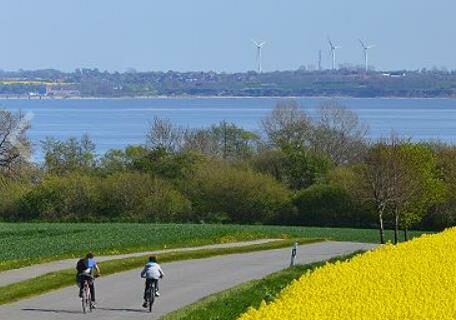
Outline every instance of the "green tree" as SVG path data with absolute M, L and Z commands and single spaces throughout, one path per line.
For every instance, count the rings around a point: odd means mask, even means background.
M 405 240 L 407 240 L 407 230 L 413 225 L 420 222 L 430 207 L 438 203 L 442 202 L 445 194 L 445 186 L 438 174 L 438 170 L 436 157 L 430 148 L 424 145 L 409 143 L 403 143 L 398 146 L 398 150 L 396 150 L 395 162 L 393 166 L 394 171 L 394 191 L 395 195 L 391 205 L 395 220 L 395 242 L 398 242 L 398 231 L 400 225 L 404 231 Z
M 395 240 L 397 244 L 400 225 L 404 228 L 405 233 L 410 226 L 420 221 L 430 206 L 441 198 L 444 191 L 443 185 L 438 176 L 436 160 L 431 150 L 425 146 L 404 141 L 392 136 L 389 140 L 378 143 L 370 148 L 364 162 L 359 171 L 360 175 L 358 194 L 366 201 L 372 204 L 378 216 L 381 243 L 384 243 L 384 218 L 388 213 L 393 219 Z
M 288 159 L 286 154 L 281 150 L 277 148 L 271 149 L 267 148 L 262 150 L 254 157 L 250 158 L 250 163 L 253 168 L 257 171 L 261 173 L 267 174 L 273 177 L 277 180 L 285 184 L 288 184 Z
M 74 171 L 81 170 L 85 171 L 94 169 L 96 165 L 95 145 L 88 135 L 84 135 L 79 139 L 74 137 L 70 138 L 65 141 L 59 140 L 52 138 L 46 138 L 42 143 L 42 147 L 45 160 L 44 164 L 47 171 L 52 174 L 63 175 Z
M 268 148 L 261 151 L 258 155 L 251 159 L 250 163 L 253 168 L 262 173 L 271 175 L 279 181 L 295 190 L 306 188 L 315 183 L 322 181 L 332 165 L 329 159 L 325 156 L 314 152 L 305 147 L 288 146 L 284 146 L 280 149 L 276 148 L 270 149 Z
M 322 180 L 332 165 L 329 159 L 323 155 L 317 154 L 304 147 L 295 147 L 289 146 L 283 148 L 283 152 L 285 153 L 287 158 L 286 167 L 288 185 L 293 189 L 297 190 L 306 188 Z
M 435 228 L 440 229 L 456 225 L 456 151 L 456 147 L 452 146 L 441 146 L 437 152 L 437 160 L 440 176 L 445 186 L 446 191 L 444 201 L 431 210 L 427 218 L 427 225 L 430 225 Z

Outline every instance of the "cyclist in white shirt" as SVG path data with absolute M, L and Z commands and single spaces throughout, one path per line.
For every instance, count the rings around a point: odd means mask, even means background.
M 156 256 L 150 256 L 149 259 L 141 273 L 141 278 L 146 278 L 146 284 L 144 294 L 144 300 L 143 307 L 147 309 L 147 303 L 146 299 L 147 295 L 147 292 L 150 288 L 155 281 L 155 287 L 156 289 L 155 296 L 158 297 L 160 296 L 159 292 L 159 284 L 158 286 L 159 279 L 163 278 L 164 273 L 160 266 L 157 262 Z

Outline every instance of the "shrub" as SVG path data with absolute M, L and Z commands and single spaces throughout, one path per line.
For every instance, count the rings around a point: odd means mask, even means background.
M 101 200 L 102 206 L 100 209 L 102 215 L 111 218 L 124 220 L 129 219 L 160 222 L 178 221 L 183 219 L 187 216 L 191 209 L 190 202 L 171 185 L 160 179 L 151 176 L 147 174 L 125 172 L 127 173 L 119 173 L 109 176 L 103 180 L 101 187 Z
M 18 213 L 18 203 L 21 198 L 31 189 L 31 184 L 26 182 L 20 181 L 16 181 L 5 178 L 0 175 L 0 220 L 14 220 Z
M 42 182 L 22 197 L 20 201 L 20 218 L 25 219 L 37 219 L 52 220 L 57 219 L 62 220 L 81 220 L 94 219 L 92 214 L 96 213 L 99 200 L 99 195 L 98 193 L 100 181 L 96 177 L 77 174 L 73 174 L 61 177 L 50 175 L 45 178 Z
M 191 208 L 190 202 L 171 185 L 147 174 L 138 173 L 120 172 L 103 178 L 99 177 L 76 174 L 64 176 L 48 176 L 38 185 L 23 196 L 20 201 L 20 218 L 26 220 L 32 219 L 55 220 L 125 220 L 165 222 L 186 220 Z
M 325 226 L 366 226 L 374 222 L 371 214 L 354 201 L 348 192 L 342 188 L 337 186 L 327 185 L 319 184 L 321 185 L 314 185 L 297 193 L 294 200 L 294 204 L 296 205 L 297 211 L 294 221 L 300 225 Z
M 277 220 L 279 216 L 287 210 L 291 210 L 290 196 L 287 189 L 270 176 L 257 173 L 250 169 L 233 167 L 221 162 L 215 162 L 201 167 L 189 178 L 189 182 L 186 187 L 186 191 L 192 201 L 197 218 L 205 220 L 214 221 L 223 220 L 235 223 L 264 223 Z

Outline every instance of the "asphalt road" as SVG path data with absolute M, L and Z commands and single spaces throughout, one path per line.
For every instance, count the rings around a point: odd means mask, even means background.
M 214 257 L 206 259 L 175 262 L 162 265 L 167 277 L 160 282 L 161 296 L 156 302 L 152 315 L 141 308 L 144 281 L 139 277 L 140 270 L 129 271 L 97 279 L 96 285 L 98 309 L 91 314 L 82 315 L 76 287 L 67 288 L 9 305 L 0 306 L 0 320 L 21 320 L 25 319 L 42 320 L 60 319 L 64 320 L 81 319 L 108 319 L 112 320 L 137 319 L 157 319 L 161 316 L 189 304 L 204 297 L 253 279 L 258 279 L 276 271 L 286 268 L 290 262 L 290 249 L 278 249 L 274 250 Z M 331 242 L 327 241 L 298 247 L 297 262 L 302 264 L 325 260 L 335 256 L 344 255 L 359 250 L 373 249 L 376 245 L 359 243 L 343 242 Z
M 5 286 L 17 282 L 37 277 L 48 273 L 62 270 L 75 268 L 77 258 L 67 259 L 29 266 L 27 267 L 0 272 L 0 291 L 2 286 Z M 121 259 L 133 257 L 144 256 L 152 254 L 160 254 L 172 252 L 185 252 L 205 249 L 224 248 L 240 247 L 277 241 L 279 239 L 261 239 L 249 241 L 218 244 L 201 246 L 184 248 L 170 249 L 159 250 L 144 252 L 140 252 L 125 254 L 105 256 L 97 256 L 96 259 L 99 262 L 116 259 Z

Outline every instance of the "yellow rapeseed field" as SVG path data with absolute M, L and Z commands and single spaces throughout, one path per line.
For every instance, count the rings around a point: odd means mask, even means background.
M 395 246 L 389 244 L 378 249 L 358 256 L 347 262 L 329 264 L 303 276 L 282 291 L 278 298 L 267 306 L 264 302 L 258 310 L 252 309 L 240 317 L 240 320 L 284 320 L 289 319 L 324 320 L 354 320 L 358 319 L 373 320 L 411 319 L 415 320 L 456 319 L 456 227 L 436 235 L 426 235 L 408 242 Z

